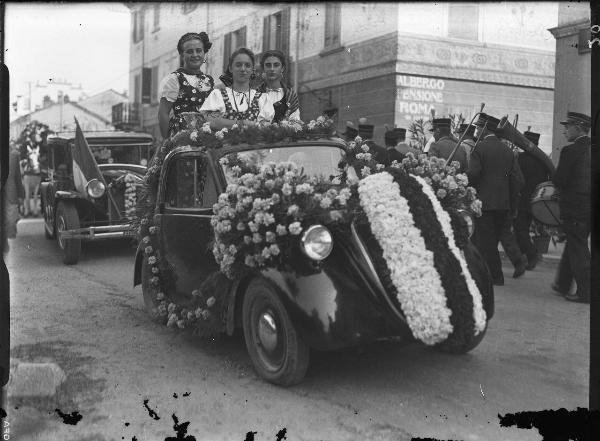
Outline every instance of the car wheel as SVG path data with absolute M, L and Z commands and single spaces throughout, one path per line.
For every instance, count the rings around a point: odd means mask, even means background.
M 438 349 L 444 352 L 452 354 L 465 354 L 477 347 L 484 337 L 486 333 L 488 325 L 486 321 L 486 325 L 482 332 L 477 335 L 470 337 L 472 338 L 461 345 L 455 344 L 451 345 L 446 342 L 442 342 L 441 344 L 434 346 Z
M 75 264 L 78 262 L 81 252 L 81 239 L 66 239 L 62 237 L 62 232 L 71 229 L 76 229 L 80 227 L 79 215 L 76 209 L 72 204 L 68 204 L 63 202 L 58 203 L 56 215 L 56 226 L 58 243 L 63 253 L 63 262 L 66 264 Z
M 157 291 L 151 287 L 150 278 L 152 277 L 151 266 L 148 262 L 148 258 L 145 254 L 142 259 L 141 268 L 141 283 L 144 306 L 147 311 L 155 321 L 159 322 L 160 318 L 158 315 L 157 310 L 159 303 L 156 299 Z
M 54 224 L 49 225 L 47 213 L 47 211 L 44 206 L 42 208 L 44 219 L 44 235 L 46 239 L 53 239 L 56 237 Z
M 244 298 L 242 311 L 244 336 L 249 354 L 255 368 L 259 375 L 269 382 L 283 386 L 289 386 L 299 383 L 304 377 L 308 366 L 309 356 L 309 348 L 295 328 L 284 306 L 272 285 L 263 279 L 254 279 L 247 288 Z

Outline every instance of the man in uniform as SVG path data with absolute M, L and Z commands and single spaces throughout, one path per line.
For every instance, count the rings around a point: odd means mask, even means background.
M 494 133 L 500 120 L 482 113 L 476 123 L 475 136 L 481 136 L 481 140 L 472 153 L 467 175 L 471 184 L 477 191 L 478 198 L 482 201 L 482 216 L 475 219 L 475 229 L 473 241 L 489 267 L 494 285 L 504 285 L 504 280 L 498 246 L 503 230 L 512 221 L 510 213 L 516 209 L 517 196 L 520 189 L 518 183 L 520 178 L 522 184 L 522 175 L 512 152 Z
M 570 143 L 561 150 L 558 166 L 553 181 L 559 191 L 559 202 L 560 214 L 563 228 L 566 234 L 566 243 L 552 288 L 562 294 L 568 301 L 590 303 L 590 251 L 588 247 L 588 237 L 590 233 L 590 226 L 591 206 L 590 199 L 591 175 L 590 171 L 591 155 L 591 141 L 588 135 L 591 125 L 591 118 L 585 114 L 574 112 L 568 112 L 566 121 L 562 121 L 565 136 Z M 577 289 L 575 293 L 568 293 L 573 279 L 577 282 Z
M 386 132 L 386 147 L 388 137 L 395 140 L 397 142 L 392 146 L 388 147 L 388 154 L 390 163 L 395 160 L 401 163 L 404 158 L 405 158 L 407 153 L 412 152 L 416 157 L 423 152 L 417 149 L 412 147 L 405 142 L 406 138 L 406 129 L 402 128 L 394 128 L 393 131 Z M 387 135 L 392 132 L 395 134 Z
M 435 139 L 428 152 L 429 157 L 434 156 L 439 158 L 448 159 L 454 150 L 457 144 L 450 132 L 451 124 L 451 119 L 447 118 L 440 118 L 436 119 L 433 119 L 432 126 L 433 135 Z M 460 162 L 460 168 L 457 172 L 464 172 L 468 169 L 467 158 L 465 148 L 461 143 L 451 160 Z
M 540 258 L 538 251 L 531 239 L 530 230 L 532 219 L 530 200 L 535 189 L 539 184 L 550 179 L 549 172 L 542 162 L 526 151 L 520 151 L 518 157 L 518 162 L 524 177 L 525 182 L 519 200 L 517 217 L 513 221 L 513 227 L 518 245 L 522 253 L 526 255 L 528 263 L 526 269 L 530 270 L 534 269 Z M 526 138 L 537 146 L 539 142 L 540 134 L 528 131 L 523 133 Z
M 359 118 L 359 124 L 358 129 L 359 133 L 358 134 L 362 139 L 369 147 L 371 153 L 376 161 L 387 166 L 389 164 L 389 160 L 386 148 L 377 144 L 372 140 L 374 132 L 374 126 L 366 123 L 366 118 Z
M 474 148 L 476 143 L 474 135 L 475 129 L 475 125 L 465 124 L 461 124 L 456 131 L 458 137 L 462 136 L 466 130 L 466 134 L 464 134 L 461 145 L 464 145 L 465 150 L 467 158 L 467 164 L 469 163 L 471 154 Z

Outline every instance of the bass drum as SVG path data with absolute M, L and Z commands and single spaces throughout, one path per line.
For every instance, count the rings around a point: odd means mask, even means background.
M 558 200 L 559 194 L 558 190 L 550 180 L 539 184 L 536 188 L 532 195 L 531 202 L 531 212 L 534 219 L 539 222 L 547 226 L 555 227 L 561 225 L 560 217 L 559 204 Z

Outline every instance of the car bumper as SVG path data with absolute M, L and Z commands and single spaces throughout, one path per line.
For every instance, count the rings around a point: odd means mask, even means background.
M 119 225 L 94 226 L 64 231 L 60 233 L 62 239 L 100 240 L 101 239 L 115 238 L 136 237 L 136 230 L 129 224 L 121 224 Z

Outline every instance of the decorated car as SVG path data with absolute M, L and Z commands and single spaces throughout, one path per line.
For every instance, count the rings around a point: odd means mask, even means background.
M 480 204 L 464 175 L 456 174 L 455 167 L 435 158 L 409 156 L 402 164 L 377 164 L 360 138 L 348 143 L 332 135 L 332 122 L 322 117 L 307 124 L 288 122 L 262 127 L 236 127 L 214 133 L 208 124 L 181 133 L 168 141 L 154 158 L 145 179 L 145 191 L 139 202 L 140 242 L 135 263 L 134 286 L 141 284 L 145 307 L 156 320 L 176 328 L 190 328 L 203 337 L 242 329 L 251 360 L 260 377 L 281 386 L 300 382 L 308 368 L 310 349 L 331 350 L 389 338 L 412 340 L 452 353 L 467 353 L 481 342 L 494 311 L 493 289 L 488 269 L 470 241 L 473 216 L 480 214 Z
M 153 136 L 143 133 L 113 131 L 93 132 L 60 132 L 47 138 L 48 178 L 40 185 L 41 203 L 44 219 L 45 238 L 56 239 L 63 255 L 63 263 L 74 264 L 80 259 L 82 241 L 92 241 L 110 238 L 136 238 L 137 234 L 132 224 L 136 208 L 137 193 L 142 186 L 153 144 Z

